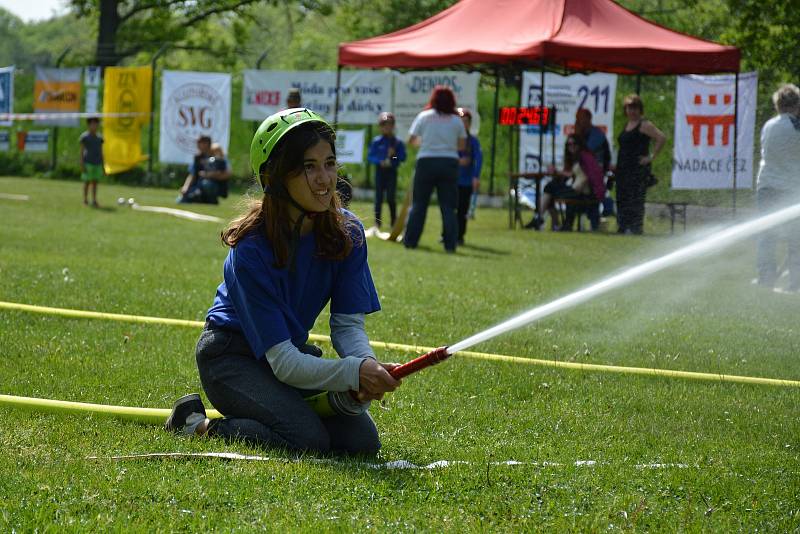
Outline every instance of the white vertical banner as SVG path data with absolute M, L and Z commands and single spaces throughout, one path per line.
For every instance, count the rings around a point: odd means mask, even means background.
M 8 151 L 10 148 L 10 135 L 9 130 L 0 130 L 0 151 Z
M 336 132 L 336 158 L 339 163 L 344 163 L 363 164 L 364 156 L 365 130 L 361 129 L 359 130 L 340 130 Z
M 213 143 L 219 143 L 227 155 L 230 134 L 231 84 L 231 74 L 218 73 L 164 70 L 162 78 L 159 154 L 159 161 L 169 163 L 191 163 L 197 150 L 197 139 L 205 135 L 210 137 Z
M 242 119 L 260 121 L 272 114 L 286 108 L 286 97 L 290 88 L 297 88 L 301 94 L 302 106 L 313 110 L 332 121 L 334 117 L 334 108 L 336 101 L 336 71 L 277 71 L 245 70 L 242 97 Z M 343 70 L 341 76 L 341 92 L 340 96 L 338 122 L 346 124 L 376 124 L 379 113 L 391 110 L 391 101 L 392 73 L 388 71 L 354 70 Z
M 28 152 L 32 153 L 37 152 L 48 152 L 49 137 L 50 131 L 48 130 L 32 130 L 25 133 L 25 137 L 24 152 Z
M 97 113 L 99 108 L 99 90 L 101 81 L 102 67 L 96 66 L 89 66 L 84 68 L 85 111 L 88 113 Z
M 734 129 L 735 75 L 702 76 L 698 75 L 681 76 L 677 78 L 672 185 L 672 189 L 733 189 L 733 138 L 735 129 L 737 134 L 736 189 L 752 189 L 753 175 L 755 114 L 757 106 L 757 72 L 739 74 L 738 103 L 738 127 Z
M 432 90 L 438 85 L 444 85 L 449 87 L 454 91 L 456 99 L 456 106 L 471 109 L 473 117 L 471 129 L 473 134 L 477 134 L 480 126 L 480 117 L 477 110 L 478 98 L 478 86 L 480 79 L 480 73 L 476 72 L 442 71 L 413 71 L 404 73 L 395 73 L 394 90 L 395 96 L 394 111 L 396 118 L 396 131 L 398 136 L 404 139 L 408 136 L 408 131 L 416 115 L 422 111 L 429 102 Z
M 0 68 L 0 113 L 13 113 L 13 107 L 14 71 L 15 67 L 13 66 Z M 9 120 L 4 121 L 0 121 L 0 125 L 7 126 L 11 126 L 13 121 Z
M 585 108 L 592 112 L 592 124 L 604 131 L 613 155 L 615 98 L 617 82 L 617 75 L 604 73 L 576 74 L 564 76 L 549 72 L 545 74 L 545 92 L 544 105 L 548 107 L 556 106 L 555 141 L 555 155 L 556 167 L 560 168 L 563 164 L 563 156 L 566 137 L 574 131 L 576 113 L 579 108 Z M 549 165 L 552 160 L 553 145 L 552 130 L 548 130 L 544 136 L 543 159 L 539 153 L 539 125 L 520 126 L 519 145 L 519 172 L 538 172 Z M 523 72 L 521 107 L 534 107 L 542 105 L 541 72 Z

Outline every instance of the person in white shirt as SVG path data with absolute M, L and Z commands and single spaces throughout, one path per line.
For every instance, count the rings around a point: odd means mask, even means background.
M 410 126 L 408 144 L 419 148 L 415 170 L 413 189 L 413 198 L 404 237 L 405 248 L 416 248 L 423 230 L 431 195 L 435 187 L 442 217 L 443 237 L 445 252 L 454 253 L 456 249 L 458 228 L 456 211 L 458 192 L 457 187 L 459 156 L 458 152 L 465 150 L 467 133 L 461 118 L 457 115 L 455 95 L 449 87 L 439 85 L 434 88 L 426 109 L 418 114 Z
M 772 96 L 777 115 L 764 124 L 761 134 L 761 158 L 757 181 L 757 201 L 759 213 L 764 214 L 791 203 L 800 200 L 800 90 L 795 84 L 784 84 Z M 758 240 L 757 257 L 758 278 L 754 281 L 759 285 L 773 288 L 779 275 L 776 258 L 778 241 L 785 235 L 787 243 L 787 254 L 786 265 L 789 271 L 789 292 L 800 292 L 800 224 L 794 222 L 783 228 L 761 234 Z

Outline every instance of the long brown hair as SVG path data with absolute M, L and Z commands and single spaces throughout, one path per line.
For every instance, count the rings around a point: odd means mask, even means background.
M 304 172 L 304 153 L 321 141 L 329 143 L 335 156 L 335 133 L 325 123 L 309 122 L 290 130 L 277 144 L 260 170 L 260 184 L 266 184 L 266 191 L 261 199 L 251 199 L 242 214 L 230 222 L 220 235 L 224 244 L 233 247 L 252 232 L 261 232 L 271 244 L 277 268 L 285 268 L 289 261 L 289 254 L 293 223 L 289 210 L 289 194 L 285 184 L 287 179 Z M 341 200 L 337 194 L 333 195 L 331 205 L 327 211 L 308 215 L 312 219 L 318 257 L 331 260 L 341 260 L 349 255 L 353 247 L 351 232 L 353 221 L 342 212 Z
M 573 133 L 568 136 L 565 143 L 564 160 L 564 168 L 569 171 L 571 171 L 575 164 L 580 162 L 581 153 L 587 149 L 585 142 L 582 136 Z M 572 140 L 578 148 L 577 152 L 574 155 L 569 149 L 568 144 Z

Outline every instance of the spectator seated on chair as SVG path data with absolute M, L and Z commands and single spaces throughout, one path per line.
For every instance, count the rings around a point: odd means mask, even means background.
M 570 212 L 570 204 L 574 207 L 583 207 L 590 218 L 593 230 L 597 229 L 599 222 L 599 204 L 605 196 L 605 187 L 603 173 L 593 154 L 586 147 L 582 138 L 572 133 L 566 140 L 564 159 L 564 170 L 560 171 L 551 170 L 554 175 L 553 180 L 545 186 L 540 205 L 540 213 L 548 212 L 551 217 L 551 224 L 554 231 L 571 229 L 572 222 L 577 211 Z M 558 201 L 567 205 L 567 215 L 562 226 L 557 206 Z M 543 223 L 543 219 L 537 216 L 532 223 L 535 229 L 540 229 Z

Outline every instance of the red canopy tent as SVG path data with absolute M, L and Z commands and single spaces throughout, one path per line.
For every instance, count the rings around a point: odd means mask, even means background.
M 718 44 L 674 31 L 644 19 L 610 0 L 461 0 L 446 10 L 413 26 L 381 36 L 339 44 L 338 73 L 345 66 L 365 68 L 409 68 L 422 69 L 456 65 L 495 65 L 495 115 L 492 146 L 491 183 L 494 177 L 494 148 L 496 132 L 500 68 L 519 70 L 533 66 L 542 70 L 542 106 L 544 106 L 544 71 L 546 67 L 557 67 L 580 72 L 592 71 L 641 75 L 736 73 L 735 96 L 738 116 L 738 77 L 741 53 L 738 48 Z M 734 124 L 733 158 L 736 154 L 736 116 Z M 734 210 L 735 200 L 736 166 L 734 166 Z M 338 89 L 335 113 L 338 113 Z
M 577 71 L 599 71 L 623 74 L 671 74 L 739 72 L 740 51 L 735 47 L 721 45 L 673 31 L 639 17 L 610 0 L 463 0 L 425 21 L 396 32 L 363 40 L 341 44 L 339 48 L 339 65 L 367 68 L 429 68 L 460 64 L 506 64 L 539 65 L 543 62 Z

